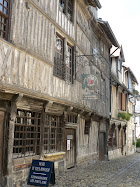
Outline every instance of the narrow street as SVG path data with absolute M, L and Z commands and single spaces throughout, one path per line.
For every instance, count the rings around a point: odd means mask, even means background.
M 66 173 L 56 178 L 56 183 L 53 187 L 107 187 L 105 186 L 114 187 L 131 187 L 135 186 L 136 187 L 140 187 L 140 154 L 138 153 L 133 154 L 135 155 L 125 156 L 121 158 L 117 159 L 116 159 L 106 162 L 92 162 L 82 166 L 79 166 L 73 169 L 68 170 Z

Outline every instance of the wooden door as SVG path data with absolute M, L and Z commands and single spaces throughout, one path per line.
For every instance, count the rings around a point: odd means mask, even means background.
M 66 129 L 65 137 L 66 153 L 66 165 L 67 169 L 71 168 L 75 166 L 75 161 L 76 153 L 75 155 L 76 151 L 76 142 L 75 133 L 75 129 Z
M 105 133 L 100 133 L 99 136 L 99 160 L 102 161 L 104 160 L 105 152 Z
M 3 162 L 3 133 L 4 129 L 3 128 L 4 116 L 4 112 L 0 111 L 0 184 L 1 184 L 2 170 L 3 166 L 2 168 L 3 164 L 2 166 Z

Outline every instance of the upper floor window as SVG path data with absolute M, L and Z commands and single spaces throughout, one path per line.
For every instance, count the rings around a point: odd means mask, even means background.
M 73 78 L 73 71 L 72 73 L 73 69 L 73 50 L 72 45 L 71 47 L 68 43 L 67 46 L 67 50 L 66 65 L 66 80 L 70 82 L 74 81 L 72 80 Z
M 104 104 L 106 101 L 106 92 L 105 85 L 106 87 L 105 82 L 105 81 L 102 77 L 101 80 L 101 89 L 100 87 L 101 93 L 101 100 Z
M 128 96 L 124 93 L 119 93 L 118 101 L 119 99 L 118 104 L 119 102 L 118 106 L 120 110 L 126 111 L 127 105 L 126 101 L 127 97 Z
M 122 63 L 119 59 L 118 62 L 118 71 L 122 72 L 121 71 L 122 67 Z
M 54 66 L 54 75 L 58 76 L 60 78 L 72 83 L 73 81 L 73 47 L 67 43 L 67 46 L 64 47 L 64 40 L 61 36 L 57 34 L 56 37 L 56 45 L 55 49 Z M 66 58 L 64 60 L 64 53 Z
M 54 67 L 54 74 L 57 76 L 61 78 L 64 78 L 65 73 L 64 64 L 64 39 L 58 35 L 56 35 L 56 43 L 55 52 Z
M 9 0 L 0 0 L 0 37 L 1 37 L 5 39 L 7 38 L 8 27 L 8 23 L 9 11 Z
M 73 15 L 73 3 L 74 5 L 73 0 L 59 0 L 63 13 L 65 13 L 70 20 L 72 21 Z
M 100 41 L 100 49 L 102 54 L 104 54 L 104 45 L 102 41 Z

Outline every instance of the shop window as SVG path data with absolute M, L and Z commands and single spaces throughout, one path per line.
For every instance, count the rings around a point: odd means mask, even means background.
M 0 37 L 5 38 L 3 39 L 7 39 L 8 27 L 9 12 L 9 0 L 0 0 Z
M 113 128 L 116 128 L 114 126 L 110 128 L 108 138 L 108 146 L 111 147 L 116 147 L 117 145 L 117 130 Z
M 63 147 L 63 141 L 62 139 L 63 135 L 62 137 L 63 131 L 63 120 L 62 116 L 48 115 L 46 114 L 45 120 L 44 133 L 44 149 L 45 153 L 50 153 L 62 151 Z
M 14 144 L 13 148 L 14 158 L 18 158 L 28 156 L 37 155 L 39 154 L 40 142 L 40 128 L 41 114 L 36 112 L 27 111 L 23 110 L 18 110 L 17 113 L 15 122 L 14 139 Z

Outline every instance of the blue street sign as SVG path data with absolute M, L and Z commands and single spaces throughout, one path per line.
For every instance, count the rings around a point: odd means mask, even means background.
M 34 160 L 33 159 L 32 164 L 30 171 L 28 180 L 27 184 L 29 185 L 40 186 L 46 186 L 48 187 L 50 180 L 51 173 L 53 166 L 54 168 L 54 163 L 49 161 Z

